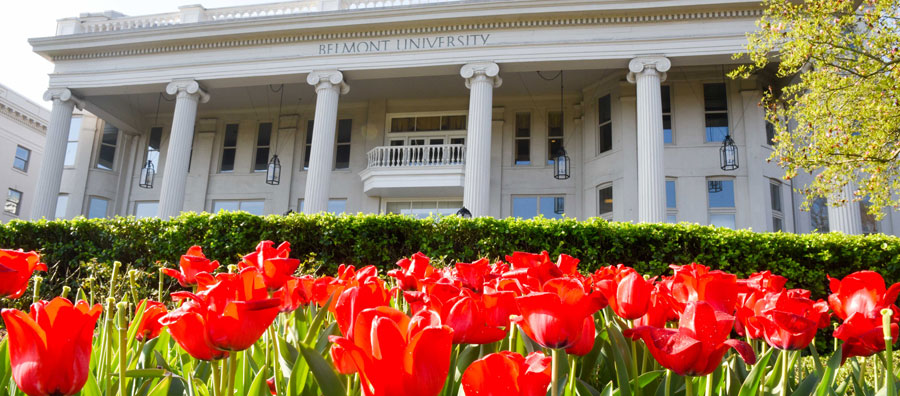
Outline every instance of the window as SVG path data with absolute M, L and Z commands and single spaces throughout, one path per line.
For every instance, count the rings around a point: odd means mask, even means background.
M 66 218 L 66 214 L 68 201 L 68 194 L 60 194 L 58 196 L 55 214 L 55 219 L 62 219 Z
M 14 160 L 13 167 L 24 172 L 27 172 L 30 158 L 31 150 L 28 149 L 21 146 L 17 146 Z
M 244 211 L 254 215 L 258 215 L 260 216 L 264 215 L 264 200 L 215 200 L 213 203 L 213 213 L 217 213 L 221 211 Z
M 531 163 L 530 158 L 531 119 L 531 113 L 525 112 L 516 113 L 514 145 L 514 165 L 528 165 Z
M 303 169 L 308 170 L 310 159 L 314 124 L 314 120 L 308 120 L 307 127 L 307 132 L 305 146 L 304 160 L 304 164 Z
M 729 129 L 726 87 L 725 83 L 703 84 L 705 108 L 706 142 L 722 142 L 729 133 Z
M 419 132 L 442 131 L 455 131 L 466 130 L 467 115 L 455 115 L 409 116 L 394 117 L 390 119 L 390 133 Z
M 599 122 L 598 139 L 598 153 L 603 153 L 612 149 L 612 128 L 611 105 L 610 95 L 607 95 L 598 99 L 598 118 Z
M 677 223 L 677 212 L 676 189 L 676 184 L 675 180 L 665 180 L 666 196 L 667 216 L 666 223 Z
M 118 129 L 106 122 L 103 129 L 96 167 L 100 169 L 108 170 L 112 170 L 114 163 L 119 132 Z
M 64 159 L 64 166 L 74 166 L 78 143 L 78 141 L 82 123 L 82 117 L 73 117 L 70 124 L 70 128 L 67 140 L 66 152 Z
M 259 123 L 258 130 L 253 172 L 265 172 L 267 169 L 272 133 L 272 123 Z
M 661 96 L 663 120 L 663 124 L 664 144 L 673 144 L 672 121 L 671 99 L 670 86 L 664 85 L 666 86 L 661 86 Z
M 767 141 L 768 145 L 774 145 L 775 132 L 775 126 L 771 122 L 767 121 L 765 123 L 765 129 Z
M 599 216 L 607 220 L 612 220 L 613 212 L 613 187 L 610 183 L 609 185 L 602 186 L 598 188 L 598 202 L 599 206 L 598 212 Z
M 782 198 L 782 182 L 773 179 L 770 184 L 770 194 L 772 213 L 772 232 L 784 231 L 784 216 Z
M 733 180 L 714 179 L 712 180 L 707 180 L 709 219 L 710 224 L 718 227 L 735 228 L 736 224 L 735 216 L 734 185 Z
M 565 198 L 561 196 L 514 196 L 512 199 L 512 216 L 518 218 L 528 219 L 537 217 L 539 215 L 549 219 L 563 219 L 565 211 Z
M 827 204 L 827 200 L 824 198 L 816 198 L 810 206 L 810 226 L 813 232 L 827 233 L 830 231 L 829 224 L 829 220 Z
M 327 206 L 326 212 L 329 213 L 338 215 L 341 214 L 346 213 L 346 199 L 329 199 Z M 299 199 L 298 206 L 299 212 L 303 212 L 304 206 L 304 199 Z
M 238 139 L 238 124 L 228 124 L 226 125 L 222 156 L 220 167 L 220 172 L 233 172 L 235 163 L 236 151 Z
M 140 201 L 135 203 L 135 207 L 134 216 L 137 218 L 150 218 L 158 216 L 158 201 Z
M 17 216 L 19 215 L 22 197 L 22 192 L 11 188 L 8 189 L 8 193 L 4 209 L 5 212 L 12 215 Z
M 160 154 L 161 144 L 162 127 L 153 127 L 150 131 L 146 153 L 147 161 L 151 161 L 158 170 Z
M 103 218 L 107 217 L 108 212 L 109 200 L 104 198 L 96 197 L 91 197 L 89 201 L 88 213 L 87 218 Z
M 385 210 L 386 213 L 400 214 L 405 215 L 412 216 L 416 218 L 426 218 L 430 216 L 445 216 L 454 215 L 463 205 L 463 201 L 395 201 L 387 202 Z
M 870 204 L 868 196 L 859 202 L 861 225 L 863 234 L 872 234 L 880 232 L 879 227 L 879 222 L 874 215 L 869 213 Z
M 564 138 L 563 113 L 561 112 L 556 111 L 548 113 L 548 164 L 554 164 L 556 158 L 564 148 Z
M 338 122 L 337 138 L 336 143 L 335 162 L 334 169 L 348 169 L 350 160 L 351 149 L 352 119 L 343 119 Z

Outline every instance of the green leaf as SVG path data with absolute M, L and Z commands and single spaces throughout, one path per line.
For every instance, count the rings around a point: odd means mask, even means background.
M 807 396 L 812 394 L 815 388 L 819 381 L 819 378 L 816 373 L 811 373 L 802 381 L 797 385 L 797 389 L 793 392 L 791 396 Z
M 170 388 L 172 377 L 167 377 L 162 380 L 154 387 L 150 391 L 147 396 L 167 396 L 169 392 L 169 386 Z
M 346 390 L 344 385 L 330 364 L 320 355 L 307 345 L 300 345 L 300 352 L 306 361 L 320 388 L 322 393 L 326 395 L 346 395 Z
M 615 325 L 610 324 L 607 328 L 610 338 L 611 344 L 613 345 L 612 352 L 616 367 L 616 372 L 621 396 L 630 396 L 631 392 L 630 387 L 625 384 L 630 384 L 629 374 L 630 366 L 627 362 L 630 356 L 630 352 L 628 349 L 627 344 L 622 334 Z
M 815 392 L 815 396 L 824 396 L 828 395 L 832 392 L 831 388 L 834 380 L 835 374 L 841 363 L 841 349 L 839 347 L 829 359 L 822 378 Z
M 267 380 L 266 375 L 268 367 L 264 365 L 259 371 L 250 385 L 249 390 L 248 388 L 247 396 L 271 396 L 266 380 Z
M 739 396 L 755 396 L 759 390 L 759 385 L 762 377 L 767 371 L 766 366 L 775 348 L 771 348 L 761 357 L 753 367 L 740 388 Z
M 334 292 L 328 299 L 321 309 L 319 309 L 310 326 L 301 344 L 309 345 L 315 338 L 318 334 L 321 327 L 328 313 L 328 308 L 335 297 Z
M 84 386 L 81 391 L 81 396 L 104 396 L 93 373 L 89 373 L 88 378 Z
M 133 378 L 158 378 L 166 376 L 167 371 L 163 369 L 136 369 L 134 370 L 127 370 L 125 373 L 126 377 Z

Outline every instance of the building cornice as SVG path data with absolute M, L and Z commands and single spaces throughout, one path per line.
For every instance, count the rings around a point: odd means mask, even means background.
M 30 40 L 36 52 L 55 62 L 203 50 L 291 44 L 305 42 L 350 39 L 370 39 L 413 34 L 441 34 L 476 30 L 529 29 L 637 24 L 748 18 L 757 18 L 763 13 L 757 2 L 743 1 L 590 1 L 556 0 L 552 1 L 513 0 L 466 2 L 427 6 L 429 11 L 424 13 L 422 7 L 400 7 L 267 17 L 244 20 L 207 22 L 118 31 L 77 34 Z
M 48 122 L 37 117 L 30 112 L 0 97 L 0 113 L 20 124 L 30 128 L 42 134 L 46 134 L 47 126 Z

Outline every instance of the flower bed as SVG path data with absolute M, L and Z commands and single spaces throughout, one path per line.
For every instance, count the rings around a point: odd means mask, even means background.
M 851 386 L 856 394 L 895 395 L 897 377 L 892 351 L 898 336 L 900 282 L 888 288 L 878 272 L 862 271 L 829 280 L 828 300 L 812 299 L 809 290 L 785 288 L 789 279 L 765 270 L 743 278 L 698 264 L 672 265 L 670 275 L 651 279 L 624 265 L 601 267 L 587 274 L 580 272 L 580 261 L 572 256 L 516 252 L 498 261 L 483 259 L 438 268 L 421 252 L 402 259 L 382 278 L 376 266 L 341 266 L 328 276 L 296 275 L 301 261 L 291 257 L 291 245 L 265 241 L 226 269 L 196 245 L 180 257 L 178 268 L 161 268 L 157 297 L 165 297 L 163 277 L 175 278 L 181 288 L 163 302 L 153 301 L 133 283 L 118 284 L 115 265 L 105 296 L 91 288 L 67 289 L 49 301 L 39 299 L 39 286 L 29 313 L 11 308 L 1 311 L 8 335 L 0 344 L 0 393 L 35 395 L 307 395 L 647 395 L 770 395 L 844 394 Z M 35 252 L 0 250 L 0 292 L 8 299 L 21 298 L 33 272 L 47 270 Z M 819 330 L 833 325 L 840 346 L 830 357 L 820 358 L 811 344 Z M 813 365 L 796 363 L 808 348 Z M 835 380 L 839 367 L 850 367 L 850 374 Z

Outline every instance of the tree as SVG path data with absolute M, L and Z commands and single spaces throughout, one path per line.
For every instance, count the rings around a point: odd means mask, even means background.
M 764 0 L 765 13 L 757 23 L 759 30 L 748 35 L 747 54 L 736 54 L 736 58 L 749 56 L 750 63 L 735 70 L 731 77 L 746 77 L 756 72 L 774 70 L 776 76 L 763 98 L 767 119 L 776 126 L 775 149 L 770 158 L 784 168 L 786 179 L 803 172 L 815 174 L 813 181 L 800 189 L 806 195 L 805 208 L 818 197 L 835 197 L 846 188 L 857 201 L 869 197 L 871 213 L 881 218 L 884 207 L 900 207 L 900 85 L 900 18 L 900 0 Z M 837 199 L 834 204 L 845 203 Z

